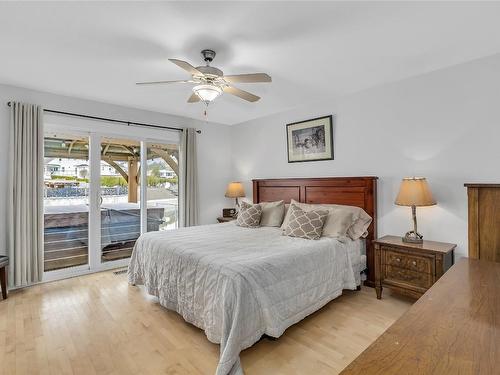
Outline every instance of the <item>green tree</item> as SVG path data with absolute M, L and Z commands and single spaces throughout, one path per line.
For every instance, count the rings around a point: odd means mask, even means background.
M 90 172 L 86 169 L 81 169 L 79 172 L 79 177 L 83 179 L 86 179 L 89 173 Z
M 123 177 L 119 176 L 101 176 L 101 186 L 107 187 L 124 186 L 128 186 L 127 182 Z

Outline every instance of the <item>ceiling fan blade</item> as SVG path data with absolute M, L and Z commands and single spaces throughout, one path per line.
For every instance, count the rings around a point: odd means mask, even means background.
M 174 80 L 172 81 L 155 81 L 141 82 L 137 82 L 136 85 L 147 85 L 162 84 L 181 83 L 194 83 L 194 81 L 190 80 Z
M 268 74 L 264 73 L 255 73 L 251 74 L 246 74 L 232 75 L 224 76 L 225 80 L 231 83 L 248 83 L 267 82 L 271 82 L 271 78 Z
M 228 86 L 223 88 L 224 93 L 228 93 L 239 97 L 250 102 L 254 102 L 259 101 L 260 97 L 243 90 L 234 87 Z
M 194 93 L 189 97 L 187 102 L 189 103 L 193 103 L 201 101 L 200 100 L 200 98 Z
M 169 61 L 170 61 L 188 72 L 193 75 L 203 75 L 203 73 L 198 70 L 186 61 L 175 59 L 169 59 Z

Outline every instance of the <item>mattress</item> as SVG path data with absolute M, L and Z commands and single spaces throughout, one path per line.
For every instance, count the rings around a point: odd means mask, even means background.
M 267 227 L 257 228 L 243 228 L 231 223 L 200 226 L 145 234 L 137 240 L 129 265 L 128 278 L 131 284 L 144 285 L 149 293 L 158 297 L 160 304 L 181 314 L 185 320 L 204 330 L 208 340 L 220 344 L 220 356 L 216 375 L 242 374 L 239 358 L 240 351 L 254 344 L 263 334 L 278 338 L 288 328 L 341 294 L 343 289 L 355 289 L 360 282 L 359 270 L 362 265 L 362 241 L 340 241 L 329 238 L 322 238 L 316 241 L 283 236 L 280 229 Z
M 356 272 L 355 273 L 356 284 L 360 285 L 362 281 L 366 279 L 365 274 L 362 272 L 365 271 L 367 267 L 366 250 L 366 240 L 364 239 L 353 240 L 346 238 L 348 239 L 342 239 L 351 258 L 353 266 Z

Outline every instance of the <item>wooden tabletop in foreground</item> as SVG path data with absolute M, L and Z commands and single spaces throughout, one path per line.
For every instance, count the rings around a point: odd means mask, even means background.
M 463 257 L 397 321 L 341 373 L 342 375 L 361 374 L 379 375 L 422 374 L 475 374 L 500 374 L 500 263 L 488 262 Z

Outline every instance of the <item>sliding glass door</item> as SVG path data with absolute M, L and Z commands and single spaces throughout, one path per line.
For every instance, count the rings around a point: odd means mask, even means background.
M 64 130 L 57 126 L 48 126 L 45 137 L 44 182 L 44 242 L 45 270 L 48 279 L 65 277 L 71 275 L 127 265 L 137 238 L 147 231 L 169 230 L 178 227 L 178 192 L 179 150 L 177 141 L 154 142 L 140 135 L 124 137 L 95 131 L 81 132 Z M 159 136 L 157 131 L 150 136 Z
M 153 231 L 174 229 L 178 227 L 178 216 L 179 166 L 178 162 L 179 156 L 178 144 L 147 143 L 147 182 L 146 186 L 147 212 L 147 231 Z
M 100 180 L 101 178 L 100 195 L 101 249 L 101 263 L 129 258 L 136 240 L 141 234 L 140 176 L 141 142 L 136 140 L 104 137 L 101 141 Z
M 46 134 L 44 146 L 44 271 L 51 271 L 88 264 L 89 256 L 88 226 L 89 222 L 89 137 L 68 132 L 54 132 Z

